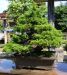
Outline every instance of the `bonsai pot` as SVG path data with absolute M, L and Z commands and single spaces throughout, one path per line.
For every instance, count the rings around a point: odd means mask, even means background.
M 20 69 L 22 68 L 26 68 L 39 69 L 44 69 L 48 70 L 53 68 L 55 57 L 49 57 L 51 58 L 47 57 L 29 57 L 31 56 L 27 57 L 21 56 L 23 57 L 18 58 L 20 57 L 15 58 L 15 62 L 17 66 L 16 67 Z
M 4 56 L 0 57 L 0 59 L 9 59 L 14 61 L 16 65 L 16 68 L 19 69 L 26 68 L 39 69 L 44 69 L 48 70 L 53 68 L 55 57 L 53 56 L 49 57 L 50 55 L 50 53 L 49 55 L 47 53 L 49 53 L 49 52 L 46 51 L 46 56 L 48 56 L 47 55 L 49 56 L 48 57 L 43 56 L 24 56 L 20 55 L 14 56 L 10 55 L 12 56 Z M 55 54 L 55 53 L 54 52 L 54 54 Z

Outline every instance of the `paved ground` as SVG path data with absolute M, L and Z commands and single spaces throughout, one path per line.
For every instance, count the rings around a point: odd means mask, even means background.
M 20 75 L 67 75 L 67 72 L 63 72 L 56 69 L 50 71 L 40 70 L 23 70 L 17 71 L 14 73 L 16 73 Z M 19 74 L 19 73 L 20 73 L 21 74 Z
M 59 62 L 61 63 L 56 63 L 54 67 L 55 67 L 54 70 L 57 74 L 58 75 L 67 75 L 67 63 L 65 62 Z
M 19 69 L 11 71 L 11 74 L 4 73 L 0 73 L 0 75 L 67 75 L 67 68 L 64 68 L 63 66 L 60 71 L 57 67 L 54 67 L 53 70 L 45 71 L 47 70 L 35 70 L 25 69 L 17 70 Z M 63 70 L 62 71 L 63 68 L 65 69 Z M 66 67 L 67 67 L 67 66 L 66 65 Z M 65 71 L 65 72 L 64 73 L 64 71 Z
M 53 69 L 48 71 L 44 70 L 31 70 L 27 69 L 29 70 L 23 69 L 22 69 L 18 71 L 19 70 L 12 71 L 13 75 L 15 72 L 15 74 L 24 75 L 67 75 L 67 63 L 56 63 L 55 65 L 54 63 L 54 68 Z
M 67 75 L 67 72 L 64 72 L 57 70 L 54 71 L 58 74 L 56 75 Z
M 49 71 L 41 70 L 21 70 L 17 71 L 14 71 L 13 75 L 15 73 L 21 75 L 57 75 L 57 73 L 53 70 Z

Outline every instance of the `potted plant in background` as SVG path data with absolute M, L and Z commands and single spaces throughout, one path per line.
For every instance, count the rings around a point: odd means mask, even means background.
M 55 59 L 56 58 L 52 58 L 52 57 L 54 53 L 53 51 L 50 51 L 50 48 L 54 48 L 60 46 L 62 42 L 62 33 L 54 28 L 55 27 L 51 27 L 53 26 L 49 24 L 47 18 L 45 16 L 46 12 L 46 8 L 45 5 L 41 4 L 43 5 L 38 6 L 37 3 L 32 0 L 28 0 L 26 1 L 24 0 L 20 2 L 21 4 L 22 10 L 22 14 L 18 16 L 16 26 L 14 28 L 15 33 L 12 36 L 12 42 L 9 43 L 5 45 L 3 51 L 8 52 L 6 53 L 10 53 L 14 52 L 15 53 L 14 56 L 17 57 L 17 60 L 15 60 L 24 67 L 29 67 L 40 68 L 44 68 L 46 67 L 47 69 L 48 65 L 50 69 L 51 65 L 52 67 Z M 47 50 L 49 51 L 44 51 L 45 48 L 49 49 Z M 18 58 L 19 57 L 21 56 L 21 59 Z M 17 10 L 18 12 L 19 10 L 19 9 Z M 21 12 L 17 13 L 19 14 Z M 21 61 L 21 62 L 18 61 L 22 60 Z M 16 1 L 15 3 L 17 3 Z M 10 10 L 12 10 L 11 8 Z M 14 11 L 14 8 L 13 9 Z

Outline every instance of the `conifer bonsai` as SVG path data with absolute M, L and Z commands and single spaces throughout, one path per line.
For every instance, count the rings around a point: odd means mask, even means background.
M 43 54 L 42 50 L 45 48 L 49 48 L 48 49 L 51 47 L 54 48 L 60 46 L 62 42 L 62 33 L 54 28 L 53 26 L 49 24 L 47 18 L 45 17 L 46 11 L 46 6 L 42 4 L 43 5 L 37 5 L 37 3 L 32 0 L 25 0 L 21 1 L 21 9 L 22 7 L 21 12 L 22 10 L 21 15 L 17 16 L 17 21 L 16 25 L 17 24 L 14 28 L 15 33 L 12 35 L 12 42 L 5 45 L 4 47 L 4 51 L 9 52 L 7 53 L 11 52 L 15 52 L 19 53 L 23 55 L 38 55 Z M 18 10 L 16 11 L 19 11 L 19 9 L 17 9 L 19 7 L 15 8 Z M 19 14 L 20 14 L 20 12 L 16 13 Z M 12 10 L 11 8 L 10 10 Z M 15 12 L 14 14 L 16 14 Z M 13 9 L 14 11 L 14 8 Z

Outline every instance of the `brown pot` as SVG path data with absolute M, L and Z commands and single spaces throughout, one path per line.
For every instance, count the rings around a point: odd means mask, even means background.
M 54 68 L 53 67 L 53 66 L 55 58 L 53 57 L 50 58 L 46 57 L 21 57 L 19 58 L 18 56 L 16 59 L 15 57 L 16 68 L 20 68 L 18 69 L 25 68 L 31 68 L 36 69 L 34 68 L 39 69 L 46 69 L 46 70 Z

